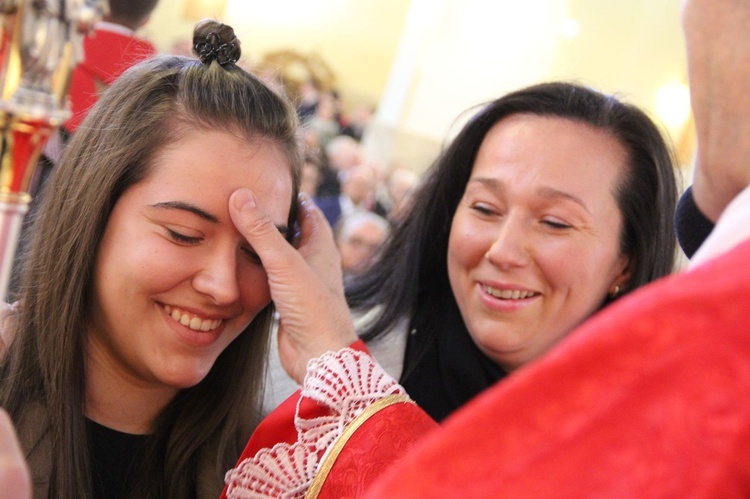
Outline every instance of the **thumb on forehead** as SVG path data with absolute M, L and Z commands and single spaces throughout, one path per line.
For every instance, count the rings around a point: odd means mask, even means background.
M 296 254 L 294 248 L 289 244 L 269 217 L 257 204 L 253 194 L 250 190 L 242 188 L 232 193 L 229 200 L 229 212 L 233 223 L 242 236 L 246 239 L 266 267 L 283 264 L 289 252 Z

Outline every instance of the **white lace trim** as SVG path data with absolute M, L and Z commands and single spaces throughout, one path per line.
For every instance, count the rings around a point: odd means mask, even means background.
M 311 399 L 331 410 L 331 415 L 312 419 L 302 419 L 299 414 L 301 398 L 298 403 L 294 422 L 297 433 L 297 440 L 294 444 L 279 443 L 270 448 L 261 449 L 254 457 L 244 460 L 235 468 L 226 473 L 227 498 L 280 498 L 291 499 L 304 498 L 328 452 L 347 426 L 371 404 L 387 396 L 397 394 L 405 395 L 403 388 L 392 378 L 366 353 L 347 348 L 336 352 L 328 352 L 308 363 L 306 376 L 302 388 L 302 397 Z

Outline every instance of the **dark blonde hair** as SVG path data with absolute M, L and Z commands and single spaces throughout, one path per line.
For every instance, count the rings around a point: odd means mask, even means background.
M 51 179 L 35 222 L 33 237 L 23 268 L 16 336 L 0 367 L 0 402 L 21 426 L 30 401 L 44 405 L 51 421 L 52 467 L 50 498 L 90 497 L 91 484 L 85 410 L 86 334 L 94 298 L 93 291 L 95 259 L 111 212 L 122 193 L 148 176 L 155 156 L 189 129 L 224 130 L 248 141 L 271 140 L 284 150 L 291 168 L 290 181 L 293 185 L 288 226 L 293 228 L 301 167 L 297 116 L 289 102 L 231 61 L 223 63 L 173 56 L 159 56 L 127 70 L 104 94 L 73 137 Z M 272 310 L 269 305 L 219 357 L 206 378 L 195 386 L 181 391 L 157 419 L 151 444 L 142 461 L 141 488 L 133 486 L 134 497 L 194 497 L 198 464 L 210 458 L 215 464 L 217 496 L 223 484 L 223 472 L 232 467 L 259 416 Z M 219 33 L 225 26 L 206 21 L 196 28 L 196 34 Z

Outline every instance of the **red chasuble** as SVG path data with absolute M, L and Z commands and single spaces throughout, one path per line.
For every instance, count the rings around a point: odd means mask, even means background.
M 618 302 L 580 328 L 544 358 L 484 393 L 428 436 L 368 492 L 367 498 L 411 498 L 458 497 L 464 498 L 595 497 L 663 498 L 750 498 L 750 241 L 742 246 L 687 273 L 663 279 Z
M 731 252 L 689 272 L 663 279 L 617 302 L 576 330 L 549 354 L 485 392 L 437 428 L 413 403 L 401 401 L 375 409 L 359 427 L 355 419 L 340 436 L 317 451 L 327 459 L 312 463 L 315 480 L 308 479 L 293 497 L 433 498 L 438 497 L 485 498 L 490 497 L 519 498 L 539 497 L 750 498 L 750 241 Z M 277 428 L 260 426 L 243 455 L 249 457 L 261 448 L 273 445 L 285 433 L 280 423 Z M 321 406 L 301 404 L 299 411 L 322 411 Z M 245 497 L 240 483 L 236 497 Z M 288 441 L 294 441 L 294 431 L 288 431 Z M 294 485 L 297 476 L 284 476 Z M 380 469 L 392 460 L 383 476 Z M 333 455 L 333 464 L 324 464 Z

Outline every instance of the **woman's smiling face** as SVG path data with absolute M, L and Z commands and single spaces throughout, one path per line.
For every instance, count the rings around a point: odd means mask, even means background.
M 271 141 L 260 139 L 249 142 L 227 132 L 188 130 L 177 143 L 172 143 L 158 154 L 147 177 L 124 192 L 111 213 L 97 257 L 94 310 L 88 350 L 91 361 L 87 378 L 106 372 L 105 377 L 136 386 L 151 387 L 168 393 L 197 384 L 205 377 L 220 354 L 270 302 L 270 294 L 265 271 L 250 247 L 231 222 L 228 209 L 229 196 L 239 187 L 249 188 L 280 230 L 285 231 L 292 197 L 292 169 L 281 147 Z
M 625 175 L 626 151 L 616 139 L 606 132 L 572 120 L 519 113 L 503 119 L 488 132 L 478 152 L 468 184 L 452 221 L 448 250 L 448 271 L 453 292 L 471 336 L 480 349 L 506 369 L 512 370 L 538 357 L 599 308 L 615 285 L 623 285 L 627 279 L 628 259 L 620 252 L 620 235 L 623 222 L 615 197 L 618 184 Z

